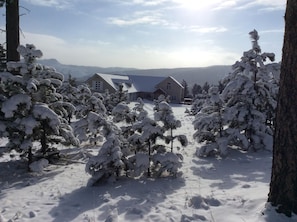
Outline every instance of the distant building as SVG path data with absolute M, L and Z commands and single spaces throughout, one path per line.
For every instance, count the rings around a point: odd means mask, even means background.
M 184 98 L 184 88 L 177 80 L 170 76 L 168 77 L 145 76 L 129 75 L 120 75 L 110 74 L 96 73 L 86 81 L 92 90 L 98 92 L 102 93 L 108 91 L 111 93 L 113 93 L 119 89 L 119 85 L 122 84 L 123 86 L 123 90 L 127 92 L 129 100 L 133 101 L 140 97 L 144 99 L 152 100 L 158 98 L 158 96 L 162 94 L 170 97 L 170 101 L 173 103 L 182 103 Z

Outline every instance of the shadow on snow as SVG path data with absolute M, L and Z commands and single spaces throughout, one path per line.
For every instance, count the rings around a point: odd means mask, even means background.
M 211 184 L 211 187 L 215 187 L 221 189 L 231 189 L 236 186 L 240 185 L 244 188 L 248 188 L 251 186 L 250 182 L 256 181 L 264 183 L 269 183 L 271 175 L 266 173 L 271 171 L 272 157 L 272 153 L 268 151 L 261 151 L 253 153 L 243 153 L 235 150 L 230 152 L 230 154 L 226 158 L 222 159 L 212 157 L 206 158 L 197 158 L 192 160 L 196 165 L 191 168 L 193 174 L 198 176 L 204 179 L 213 180 L 215 181 Z
M 125 220 L 141 220 L 145 215 L 149 214 L 152 209 L 156 210 L 156 206 L 161 203 L 171 194 L 185 185 L 185 182 L 183 178 L 163 178 L 153 179 L 147 178 L 135 180 L 131 179 L 122 178 L 118 181 L 111 184 L 107 183 L 91 187 L 83 187 L 61 197 L 59 204 L 50 211 L 51 216 L 54 218 L 53 222 L 66 221 L 71 221 L 82 214 L 88 221 L 91 217 L 93 221 L 111 221 L 119 215 L 124 216 Z

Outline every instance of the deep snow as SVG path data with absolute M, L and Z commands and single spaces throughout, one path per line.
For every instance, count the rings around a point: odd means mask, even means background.
M 13 221 L 52 221 L 56 222 L 75 221 L 106 221 L 110 222 L 119 221 L 180 221 L 184 222 L 191 221 L 236 222 L 240 221 L 247 222 L 271 222 L 296 221 L 297 217 L 288 218 L 283 215 L 278 214 L 266 203 L 269 187 L 271 168 L 272 155 L 268 150 L 255 153 L 241 153 L 233 150 L 226 159 L 210 158 L 198 158 L 195 154 L 198 145 L 192 138 L 194 131 L 192 123 L 194 117 L 185 115 L 186 105 L 174 105 L 173 110 L 176 116 L 182 122 L 182 127 L 174 131 L 177 134 L 183 134 L 187 135 L 189 142 L 188 146 L 179 150 L 184 158 L 181 177 L 175 178 L 142 178 L 137 180 L 122 178 L 113 183 L 103 183 L 95 187 L 87 187 L 86 185 L 90 177 L 85 171 L 85 164 L 90 153 L 97 154 L 98 150 L 96 147 L 85 147 L 69 149 L 64 148 L 65 159 L 71 159 L 71 163 L 67 161 L 61 161 L 59 165 L 49 165 L 40 173 L 27 173 L 26 168 L 26 163 L 20 160 L 15 155 L 0 155 L 0 222 Z M 6 143 L 6 139 L 0 139 L 0 153 Z M 153 109 L 151 104 L 146 104 L 145 109 L 151 113 Z

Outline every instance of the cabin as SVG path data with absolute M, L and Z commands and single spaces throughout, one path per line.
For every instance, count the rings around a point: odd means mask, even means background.
M 118 90 L 120 85 L 123 85 L 123 90 L 127 92 L 128 98 L 131 101 L 135 101 L 139 97 L 145 99 L 152 100 L 158 98 L 158 96 L 162 94 L 169 97 L 172 103 L 182 103 L 184 98 L 184 88 L 177 80 L 170 76 L 169 77 L 151 76 L 129 75 L 106 74 L 102 73 L 97 73 L 85 81 L 87 85 L 88 84 L 92 91 L 97 92 L 103 93 L 107 91 L 113 93 Z

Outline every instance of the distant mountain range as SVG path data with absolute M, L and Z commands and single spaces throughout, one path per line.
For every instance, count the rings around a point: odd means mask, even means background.
M 96 73 L 126 74 L 131 75 L 161 76 L 171 76 L 180 82 L 184 80 L 187 82 L 189 87 L 191 87 L 196 83 L 202 85 L 206 82 L 210 84 L 217 84 L 220 79 L 221 79 L 232 70 L 231 65 L 220 65 L 205 67 L 181 68 L 172 68 L 164 69 L 166 68 L 158 69 L 140 69 L 130 68 L 112 67 L 106 68 L 91 66 L 66 65 L 61 63 L 55 59 L 45 59 L 43 60 L 38 60 L 38 63 L 49 66 L 54 67 L 58 72 L 63 73 L 66 79 L 70 75 L 75 78 L 79 81 L 83 81 L 91 76 Z

